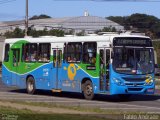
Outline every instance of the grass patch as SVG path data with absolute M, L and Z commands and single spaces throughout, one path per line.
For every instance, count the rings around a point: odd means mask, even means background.
M 46 114 L 38 113 L 34 112 L 34 113 L 31 111 L 26 109 L 20 110 L 8 107 L 1 107 L 0 110 L 0 119 L 2 119 L 6 120 L 8 118 L 12 119 L 11 118 L 13 119 L 11 120 L 90 120 L 88 119 L 95 120 L 105 120 L 107 119 L 102 117 L 98 117 L 87 115 L 80 115 L 64 114 Z M 110 120 L 112 120 L 111 118 Z
M 55 108 L 59 108 L 69 110 L 74 110 L 82 112 L 92 113 L 101 114 L 110 114 L 108 115 L 117 114 L 115 115 L 120 114 L 125 114 L 126 112 L 122 111 L 118 109 L 119 110 L 113 109 L 102 109 L 98 107 L 94 107 L 84 106 L 78 105 L 74 106 L 66 104 L 59 103 L 49 102 L 50 103 L 44 102 L 34 102 L 18 101 L 10 100 L 4 101 L 0 100 L 0 101 L 4 102 L 8 102 L 15 103 L 23 105 L 36 106 L 40 107 Z M 136 114 L 140 113 L 138 111 L 134 112 L 132 111 L 127 111 L 128 112 L 126 113 Z
M 0 107 L 0 120 L 111 120 L 124 119 L 124 115 L 126 117 L 128 117 L 128 115 L 133 115 L 134 117 L 137 116 L 137 118 L 150 118 L 154 119 L 159 120 L 160 116 L 159 115 L 154 113 L 150 114 L 144 113 L 127 113 L 119 115 L 115 114 L 108 114 L 108 116 L 107 116 L 104 114 L 98 116 L 88 115 L 65 114 L 48 114 L 35 112 L 25 109 L 20 110 L 9 107 Z
M 7 102 L 15 103 L 23 105 L 35 106 L 42 107 L 52 108 L 56 109 L 54 108 L 59 108 L 69 110 L 74 110 L 87 113 L 103 114 L 106 115 L 106 114 L 111 115 L 115 115 L 130 114 L 137 114 L 141 113 L 144 114 L 147 112 L 137 111 L 139 110 L 133 111 L 123 111 L 122 109 L 122 112 L 119 108 L 118 110 L 114 109 L 102 109 L 98 107 L 89 107 L 83 106 L 77 105 L 79 106 L 73 106 L 65 105 L 57 103 L 53 103 L 37 102 L 28 102 L 22 101 L 4 101 L 0 100 L 2 102 Z
M 103 110 L 99 108 L 91 108 L 76 106 L 63 106 L 58 104 L 48 103 L 41 103 L 27 102 L 7 101 L 10 102 L 15 103 L 23 105 L 33 106 L 37 106 L 42 107 L 42 109 L 46 107 L 51 108 L 58 108 L 76 110 L 88 113 L 88 112 L 93 113 L 93 112 L 96 114 L 69 114 L 47 113 L 41 113 L 26 109 L 22 109 L 20 110 L 10 107 L 0 107 L 0 120 L 109 120 L 120 119 L 124 119 L 124 115 L 148 116 L 152 116 L 155 115 L 157 120 L 160 118 L 160 114 L 146 112 L 130 111 L 124 111 L 126 112 L 119 110 Z M 13 119 L 10 119 L 2 119 L 2 117 L 4 117 L 8 118 L 8 117 Z M 16 118 L 18 119 L 14 119 L 12 118 Z

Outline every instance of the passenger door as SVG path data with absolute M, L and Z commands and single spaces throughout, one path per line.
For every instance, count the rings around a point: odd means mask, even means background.
M 111 52 L 110 48 L 99 48 L 99 53 L 100 55 L 99 60 L 100 58 L 99 62 L 100 60 L 99 64 L 100 62 L 100 91 L 106 91 L 107 90 L 108 92 L 109 88 L 109 82 L 110 84 L 109 78 L 109 74 L 110 70 L 109 72 L 110 57 Z
M 58 48 L 54 48 L 56 49 L 53 49 L 53 68 L 55 72 L 54 71 L 54 76 L 55 78 L 53 83 L 55 87 L 55 89 L 61 89 L 59 88 L 60 84 L 60 77 L 61 73 L 62 61 L 62 49 Z
M 12 60 L 11 58 L 12 62 L 12 85 L 17 85 L 17 84 L 18 74 L 17 76 L 18 72 L 18 69 L 20 61 L 20 49 L 12 49 Z

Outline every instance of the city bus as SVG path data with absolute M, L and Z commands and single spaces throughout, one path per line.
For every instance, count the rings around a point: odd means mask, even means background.
M 34 38 L 30 37 L 23 38 L 5 39 L 3 58 L 2 69 L 2 80 L 6 85 L 11 86 L 16 86 L 23 89 L 26 89 L 29 94 L 34 94 L 36 90 L 40 89 L 43 90 L 50 90 L 53 92 L 73 92 L 82 93 L 86 99 L 90 100 L 93 99 L 96 94 L 111 95 L 117 95 L 126 98 L 131 95 L 142 94 L 154 94 L 155 89 L 154 66 L 154 50 L 151 39 L 146 36 L 134 35 L 115 34 L 111 35 L 83 36 L 73 36 L 59 37 L 51 36 Z

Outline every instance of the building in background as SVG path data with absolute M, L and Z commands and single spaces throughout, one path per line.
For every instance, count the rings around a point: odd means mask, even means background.
M 89 13 L 85 11 L 84 16 L 72 17 L 55 18 L 39 19 L 33 20 L 29 20 L 29 27 L 33 28 L 37 30 L 42 30 L 45 28 L 49 30 L 52 29 L 60 29 L 65 31 L 69 31 L 70 30 L 74 31 L 74 33 L 78 33 L 83 31 L 86 33 L 95 33 L 95 31 L 100 30 L 101 30 L 105 27 L 113 28 L 113 26 L 116 30 L 117 31 L 123 31 L 124 29 L 124 27 L 120 25 L 119 24 L 105 18 L 100 17 L 96 16 L 89 16 Z M 22 21 L 14 21 L 0 22 L 0 33 L 3 33 L 7 31 L 11 31 L 15 29 L 17 27 L 22 28 L 20 29 L 25 29 L 25 24 L 24 20 L 20 20 Z

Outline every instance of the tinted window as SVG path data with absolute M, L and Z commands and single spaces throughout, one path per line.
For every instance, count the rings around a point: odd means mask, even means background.
M 73 42 L 75 43 L 68 43 L 67 48 L 67 52 L 66 55 L 65 53 L 66 57 L 67 62 L 80 62 L 81 61 L 82 47 L 82 43 L 76 42 L 78 43 Z
M 27 43 L 29 44 L 25 44 L 23 50 L 23 57 L 24 61 L 29 62 L 30 61 L 31 62 L 35 62 L 37 59 L 37 44 L 35 43 Z
M 4 58 L 4 62 L 8 62 L 9 60 L 9 52 L 10 46 L 11 45 L 7 44 L 5 46 L 5 53 Z
M 62 50 L 53 50 L 53 63 L 54 67 L 61 67 L 62 65 Z
M 50 60 L 50 46 L 52 46 L 48 43 L 40 43 L 39 46 L 39 52 L 38 61 L 41 62 L 49 62 Z
M 96 42 L 87 42 L 83 44 L 83 62 L 86 63 L 96 63 L 96 58 L 97 44 Z
M 115 47 L 114 49 L 114 53 L 113 66 L 114 70 L 120 73 L 131 74 L 148 74 L 153 72 L 154 68 L 154 62 L 153 53 L 153 49 L 147 48 L 145 49 L 144 47 L 143 49 L 139 48 L 129 48 L 119 47 Z

